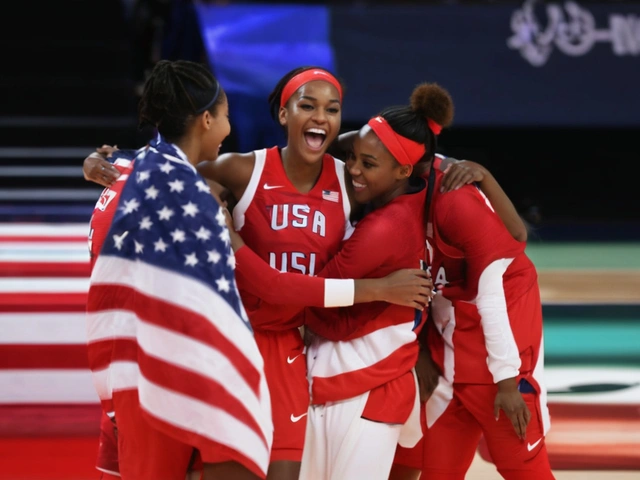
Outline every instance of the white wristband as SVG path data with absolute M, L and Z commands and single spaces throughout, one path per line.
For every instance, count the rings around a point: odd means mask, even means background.
M 324 307 L 333 307 L 350 306 L 354 304 L 355 292 L 355 281 L 352 279 L 341 280 L 335 279 L 325 279 L 324 283 L 325 287 L 324 296 Z

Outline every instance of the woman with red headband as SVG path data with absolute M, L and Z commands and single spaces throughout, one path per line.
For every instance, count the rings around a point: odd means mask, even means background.
M 417 380 L 413 372 L 419 353 L 417 337 L 424 320 L 423 310 L 377 302 L 340 309 L 305 308 L 303 320 L 308 332 L 307 362 L 311 381 L 311 402 L 300 478 L 306 480 L 334 480 L 350 478 L 388 479 L 397 443 L 413 447 L 422 435 L 419 418 L 420 407 Z M 360 130 L 353 141 L 353 153 L 347 161 L 356 203 L 365 207 L 352 235 L 318 275 L 327 278 L 375 278 L 386 275 L 399 267 L 410 268 L 426 258 L 423 216 L 427 193 L 425 181 L 417 174 L 419 162 L 429 162 L 434 155 L 435 139 L 433 131 L 451 123 L 454 107 L 447 92 L 433 83 L 417 87 L 412 97 L 413 106 L 387 109 Z M 242 239 L 233 233 L 232 242 L 236 255 L 238 279 L 251 275 L 269 279 L 270 285 L 286 285 L 286 280 L 294 281 L 291 274 L 270 274 L 265 264 L 248 248 L 242 248 Z M 311 302 L 303 293 L 289 294 L 288 290 L 280 293 L 280 301 L 290 305 Z M 389 121 L 412 126 L 411 138 L 395 133 Z M 296 283 L 312 292 L 314 279 L 299 277 Z M 268 289 L 254 283 L 254 294 L 268 296 Z
M 214 162 L 206 162 L 197 166 L 201 174 L 227 187 L 237 201 L 233 213 L 235 227 L 254 252 L 276 270 L 316 275 L 337 251 L 350 230 L 349 216 L 351 210 L 344 177 L 344 163 L 325 153 L 328 147 L 338 135 L 341 123 L 342 87 L 332 74 L 321 68 L 300 68 L 291 72 L 280 81 L 269 98 L 273 117 L 287 132 L 287 145 L 283 148 L 274 147 L 243 154 L 225 154 Z M 302 322 L 295 316 L 300 307 L 272 304 L 246 291 L 248 279 L 239 279 L 238 283 L 244 305 L 254 328 L 255 338 L 265 361 L 265 372 L 271 395 L 274 435 L 269 478 L 283 480 L 298 479 L 307 422 L 309 390 L 303 340 L 298 327 Z M 341 289 L 328 287 L 324 297 L 330 296 L 332 291 L 345 297 Z M 403 266 L 418 268 L 416 259 L 410 265 L 394 265 L 393 271 Z
M 391 480 L 463 480 L 475 454 L 480 438 L 484 436 L 492 459 L 502 477 L 508 480 L 553 480 L 544 439 L 550 425 L 543 376 L 542 310 L 535 266 L 525 254 L 525 244 L 512 238 L 491 203 L 479 188 L 469 185 L 442 195 L 443 176 L 436 159 L 433 168 L 426 172 L 431 198 L 426 214 L 429 263 L 436 284 L 444 287 L 431 304 L 430 320 L 423 331 L 422 344 L 433 360 L 434 371 L 439 377 L 436 389 L 425 404 L 424 437 L 411 451 L 399 446 Z

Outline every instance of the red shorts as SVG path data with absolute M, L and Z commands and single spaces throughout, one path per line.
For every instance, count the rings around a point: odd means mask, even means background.
M 133 479 L 140 480 L 156 480 L 161 478 L 168 480 L 184 480 L 186 475 L 196 455 L 196 451 L 192 446 L 184 444 L 153 428 L 144 418 L 139 403 L 137 390 L 128 390 L 113 393 L 113 401 L 117 426 L 117 432 L 119 468 L 123 480 Z
M 270 391 L 274 431 L 271 461 L 286 460 L 300 462 L 302 458 L 308 411 L 310 400 L 303 340 L 298 329 L 294 328 L 283 331 L 266 331 L 258 330 L 254 332 L 256 342 L 264 360 L 265 377 Z
M 114 424 L 108 416 L 103 411 L 101 418 L 99 443 L 96 467 L 99 471 L 103 472 L 102 478 L 106 479 L 115 477 L 119 477 L 118 452 L 118 447 Z
M 454 398 L 440 418 L 429 429 L 423 428 L 425 432 L 422 440 L 412 450 L 398 447 L 394 463 L 421 470 L 423 478 L 434 480 L 464 480 L 465 474 L 472 462 L 482 435 L 484 436 L 493 461 L 501 475 L 508 480 L 553 480 L 544 440 L 541 410 L 537 393 L 528 393 L 522 394 L 532 415 L 523 441 L 518 438 L 508 417 L 501 410 L 499 421 L 494 420 L 494 401 L 497 389 L 496 385 L 470 384 L 455 384 L 454 389 Z

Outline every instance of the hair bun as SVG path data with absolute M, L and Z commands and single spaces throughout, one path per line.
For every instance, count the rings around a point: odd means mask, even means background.
M 448 91 L 435 83 L 422 83 L 415 88 L 410 98 L 410 103 L 412 110 L 423 116 L 431 119 L 443 127 L 447 127 L 452 123 L 454 115 L 454 108 L 452 99 Z

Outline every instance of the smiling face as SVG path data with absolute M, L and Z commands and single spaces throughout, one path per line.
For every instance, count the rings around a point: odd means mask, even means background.
M 326 81 L 313 81 L 305 84 L 296 91 L 285 107 L 280 108 L 279 115 L 279 122 L 287 128 L 288 142 L 288 148 L 306 163 L 314 163 L 321 160 L 328 147 L 335 139 L 339 132 L 341 123 L 341 111 L 340 96 L 336 87 Z
M 351 176 L 354 192 L 354 199 L 360 204 L 372 203 L 376 207 L 381 207 L 405 191 L 408 179 L 412 171 L 412 166 L 400 165 L 389 152 L 369 126 L 365 125 L 358 133 L 353 144 L 353 151 L 346 163 L 348 169 Z

